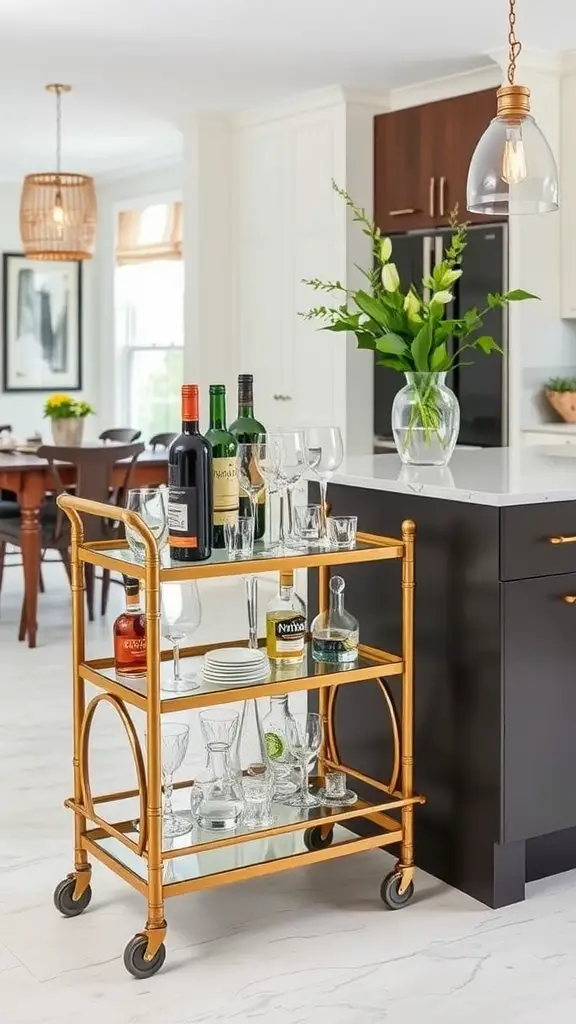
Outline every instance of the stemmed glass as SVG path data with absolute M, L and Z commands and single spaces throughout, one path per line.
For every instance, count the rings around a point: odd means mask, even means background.
M 188 692 L 201 686 L 195 673 L 182 673 L 180 667 L 180 647 L 183 641 L 188 640 L 198 628 L 201 622 L 202 612 L 200 598 L 196 581 L 188 581 L 184 583 L 163 583 L 161 594 L 161 635 L 173 645 L 173 673 L 171 677 L 162 679 L 162 690 L 173 692 Z
M 304 431 L 300 429 L 273 431 L 267 435 L 270 443 L 276 446 L 278 455 L 278 465 L 277 486 L 280 498 L 279 541 L 280 551 L 285 551 L 286 546 L 294 543 L 292 516 L 292 490 L 304 475 L 308 466 L 308 455 Z M 286 528 L 286 507 L 288 511 L 288 528 Z
M 160 552 L 166 546 L 168 538 L 167 495 L 166 487 L 129 489 L 126 498 L 126 508 L 138 513 L 143 520 L 153 533 Z M 145 559 L 146 548 L 141 536 L 126 524 L 125 529 L 126 539 L 136 560 L 142 563 Z
M 327 523 L 327 489 L 328 481 L 341 465 L 344 457 L 343 443 L 340 428 L 335 426 L 326 427 L 311 427 L 306 430 L 306 444 L 308 456 L 308 466 L 319 482 L 320 489 L 321 529 L 320 542 L 323 547 L 329 546 Z
M 309 792 L 308 783 L 310 763 L 319 751 L 322 740 L 323 730 L 321 715 L 314 713 L 304 713 L 291 714 L 287 722 L 287 740 L 290 751 L 299 764 L 301 773 L 301 787 L 299 792 L 283 800 L 287 805 L 305 808 L 321 806 L 321 800 Z
M 254 521 L 254 534 L 256 531 L 256 522 L 258 497 L 265 487 L 266 482 L 260 470 L 258 455 L 260 447 L 260 443 L 251 442 L 237 444 L 236 465 L 237 475 L 240 487 L 248 495 L 251 505 L 252 516 Z
M 189 737 L 189 728 L 186 724 L 162 721 L 161 726 L 161 768 L 164 793 L 163 814 L 163 836 L 172 837 L 183 835 L 191 831 L 191 821 L 182 815 L 174 812 L 172 804 L 173 782 L 174 773 L 182 764 L 188 747 Z

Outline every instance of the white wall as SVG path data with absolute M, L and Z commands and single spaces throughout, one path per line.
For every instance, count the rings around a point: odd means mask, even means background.
M 5 393 L 0 391 L 0 423 L 10 423 L 19 440 L 24 439 L 36 430 L 41 432 L 45 440 L 50 440 L 49 422 L 43 419 L 43 405 L 47 394 L 41 393 L 11 392 Z M 93 317 L 94 309 L 93 293 L 94 275 L 93 265 L 89 261 L 83 268 L 83 313 L 82 320 L 83 342 L 83 390 L 77 395 L 95 404 L 99 397 L 99 388 L 95 380 L 95 338 Z M 19 207 L 21 187 L 19 183 L 0 184 L 0 253 L 22 253 L 19 229 Z M 0 364 L 3 360 L 3 350 L 0 344 Z M 0 368 L 0 379 L 3 368 L 3 364 Z M 2 308 L 5 299 L 2 294 Z

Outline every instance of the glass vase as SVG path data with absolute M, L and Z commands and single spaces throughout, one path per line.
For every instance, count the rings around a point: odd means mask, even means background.
M 459 404 L 455 394 L 445 383 L 446 373 L 413 373 L 405 373 L 407 383 L 395 396 L 392 409 L 392 429 L 397 450 L 401 461 L 407 465 L 420 465 L 443 466 L 449 462 L 458 438 L 460 419 Z

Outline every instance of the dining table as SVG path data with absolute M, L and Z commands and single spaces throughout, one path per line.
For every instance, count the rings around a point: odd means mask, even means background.
M 41 560 L 41 532 L 40 513 L 47 493 L 54 490 L 54 480 L 48 461 L 33 454 L 26 454 L 15 451 L 0 451 L 0 489 L 15 493 L 21 512 L 21 546 L 24 580 L 25 626 L 18 637 L 22 640 L 27 638 L 29 647 L 35 647 L 37 638 L 37 617 L 38 583 Z M 167 449 L 155 451 L 144 451 L 137 457 L 131 477 L 131 487 L 156 486 L 167 483 Z M 74 486 L 76 479 L 76 468 L 71 463 L 58 463 L 58 471 L 65 488 Z M 112 487 L 120 487 L 124 483 L 126 472 L 126 461 L 119 461 L 114 468 L 111 481 Z

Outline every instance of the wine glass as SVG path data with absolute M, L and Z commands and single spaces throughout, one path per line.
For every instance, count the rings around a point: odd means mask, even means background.
M 162 679 L 162 690 L 173 692 L 188 692 L 199 687 L 200 683 L 195 673 L 182 673 L 180 667 L 180 647 L 183 641 L 189 639 L 198 628 L 201 622 L 202 612 L 200 598 L 196 581 L 189 581 L 182 583 L 163 583 L 161 593 L 161 635 L 173 645 L 173 673 L 171 677 Z
M 168 538 L 168 526 L 166 488 L 162 487 L 129 489 L 126 499 L 126 508 L 138 513 L 142 519 L 153 533 L 160 552 L 166 546 Z M 146 548 L 140 534 L 126 524 L 125 528 L 126 538 L 130 548 L 136 560 L 142 563 L 145 559 Z
M 188 747 L 189 737 L 189 728 L 186 724 L 162 721 L 161 726 L 161 769 L 164 794 L 163 809 L 163 836 L 172 837 L 183 835 L 191 831 L 192 823 L 188 818 L 174 812 L 172 804 L 173 782 L 174 773 L 182 764 Z
M 279 454 L 280 486 L 280 546 L 295 544 L 293 528 L 292 499 L 293 489 L 302 478 L 308 467 L 308 455 L 304 431 L 300 429 L 294 429 L 285 431 L 273 432 L 271 436 L 274 442 L 278 444 Z M 285 505 L 288 512 L 288 531 L 285 525 Z
M 301 787 L 299 792 L 284 799 L 283 803 L 305 809 L 313 807 L 321 806 L 321 800 L 309 792 L 308 783 L 310 764 L 319 751 L 322 740 L 323 729 L 321 716 L 316 713 L 304 712 L 291 715 L 287 722 L 287 740 L 290 751 L 299 764 L 301 773 Z
M 319 482 L 320 490 L 321 524 L 321 533 L 320 542 L 325 547 L 329 545 L 327 525 L 327 489 L 328 481 L 341 465 L 344 457 L 343 441 L 340 428 L 335 426 L 311 427 L 306 430 L 306 444 L 308 456 L 308 466 Z
M 239 443 L 236 455 L 236 469 L 240 488 L 248 495 L 251 505 L 251 510 L 254 521 L 254 536 L 256 533 L 256 521 L 258 496 L 264 490 L 266 482 L 260 470 L 258 459 L 258 451 L 260 446 L 257 442 Z
M 284 554 L 283 531 L 283 486 L 281 474 L 281 448 L 279 442 L 279 434 L 258 434 L 258 443 L 256 447 L 256 456 L 260 473 L 268 485 L 269 493 L 278 492 L 281 498 L 280 511 L 280 529 L 278 541 L 273 542 L 271 529 L 271 542 L 268 550 L 274 554 Z

